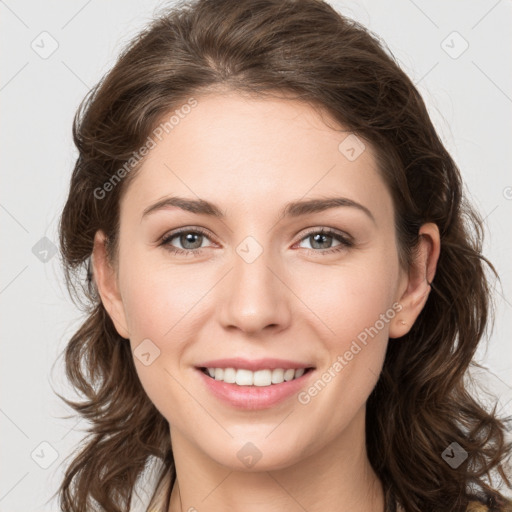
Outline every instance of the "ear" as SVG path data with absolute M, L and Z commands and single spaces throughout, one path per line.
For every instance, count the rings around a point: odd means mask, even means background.
M 106 247 L 107 236 L 100 229 L 95 235 L 92 259 L 93 276 L 103 305 L 112 320 L 117 331 L 121 337 L 129 339 L 129 334 L 121 295 L 119 291 L 116 271 L 109 260 Z
M 438 226 L 433 223 L 427 223 L 422 225 L 419 231 L 419 240 L 418 245 L 414 252 L 413 259 L 404 283 L 399 291 L 399 297 L 397 301 L 403 307 L 390 323 L 389 338 L 398 338 L 406 334 L 410 330 L 426 303 L 431 289 L 431 284 L 435 274 L 440 252 L 440 238 Z

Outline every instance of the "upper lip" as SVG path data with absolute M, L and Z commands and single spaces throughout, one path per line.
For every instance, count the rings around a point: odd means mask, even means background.
M 272 358 L 266 358 L 249 360 L 241 357 L 229 358 L 206 361 L 196 366 L 199 368 L 226 368 L 245 369 L 255 371 L 266 369 L 296 369 L 305 368 L 303 369 L 314 367 L 312 364 L 298 362 L 296 361 L 287 360 Z

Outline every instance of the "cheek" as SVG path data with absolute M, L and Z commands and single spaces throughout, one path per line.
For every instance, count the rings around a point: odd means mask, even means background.
M 308 305 L 318 319 L 317 323 L 320 327 L 317 334 L 326 350 L 326 358 L 322 362 L 322 369 L 315 387 L 307 391 L 300 403 L 306 404 L 313 401 L 312 408 L 319 414 L 333 414 L 338 420 L 331 424 L 341 423 L 363 405 L 378 379 L 385 356 L 388 340 L 389 325 L 400 309 L 394 300 L 398 274 L 398 260 L 391 255 L 383 257 L 381 252 L 378 257 L 361 258 L 358 262 L 339 269 L 326 268 L 312 276 L 308 274 L 303 275 L 301 293 L 305 294 L 308 289 Z M 325 406 L 334 403 L 344 405 L 334 412 Z M 316 395 L 324 397 L 317 400 Z
M 134 261 L 132 269 L 126 265 L 123 292 L 123 298 L 136 370 L 140 381 L 148 397 L 163 416 L 179 423 L 181 418 L 186 418 L 198 413 L 194 409 L 194 404 L 182 387 L 183 376 L 180 372 L 186 349 L 196 332 L 197 326 L 192 320 L 199 300 L 204 293 L 205 282 L 196 278 L 183 266 L 176 269 L 162 269 L 157 265 L 149 271 L 141 272 Z M 139 356 L 145 353 L 151 354 L 145 359 Z
M 341 349 L 348 343 L 366 329 L 372 327 L 377 322 L 379 331 L 383 331 L 383 337 L 387 337 L 389 317 L 394 317 L 395 312 L 392 306 L 394 302 L 398 276 L 398 258 L 387 257 L 380 253 L 376 255 L 370 254 L 363 258 L 354 259 L 345 265 L 337 267 L 317 265 L 313 272 L 304 270 L 296 280 L 294 288 L 317 319 L 327 329 L 324 329 Z M 380 320 L 382 315 L 386 315 L 384 326 Z
M 193 317 L 195 308 L 210 286 L 205 275 L 197 272 L 187 265 L 177 265 L 171 266 L 165 263 L 165 258 L 152 259 L 146 255 L 133 254 L 120 269 L 120 280 L 122 284 L 123 302 L 130 332 L 135 343 L 142 338 L 154 338 L 156 343 L 161 344 L 167 339 L 176 338 L 175 332 L 185 327 L 187 323 L 187 318 L 190 313 Z

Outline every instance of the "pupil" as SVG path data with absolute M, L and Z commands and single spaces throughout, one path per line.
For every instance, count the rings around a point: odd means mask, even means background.
M 324 240 L 330 238 L 330 236 L 325 234 L 315 234 L 317 235 L 313 235 L 313 238 L 314 242 L 312 245 L 314 248 L 315 246 L 314 244 L 318 242 L 320 243 L 321 247 L 317 247 L 320 248 L 329 248 L 330 246 L 330 244 Z M 318 240 L 322 237 L 324 241 L 322 242 Z
M 201 238 L 203 236 L 200 234 L 192 233 L 188 233 L 185 235 L 181 235 L 180 240 L 180 244 L 181 242 L 182 246 L 188 249 L 195 249 L 201 247 L 202 242 Z M 190 243 L 192 246 L 186 245 Z M 194 238 L 196 238 L 195 242 Z

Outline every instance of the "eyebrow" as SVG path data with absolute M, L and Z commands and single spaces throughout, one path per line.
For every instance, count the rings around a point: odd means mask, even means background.
M 369 209 L 363 205 L 351 199 L 342 197 L 322 198 L 297 201 L 287 203 L 281 212 L 280 216 L 285 217 L 297 217 L 308 214 L 320 212 L 330 209 L 340 207 L 352 207 L 364 212 L 375 224 L 375 218 Z M 171 207 L 177 207 L 183 210 L 198 214 L 207 215 L 223 219 L 225 215 L 218 206 L 203 199 L 192 199 L 174 196 L 161 199 L 145 209 L 142 215 L 143 218 L 153 212 Z

